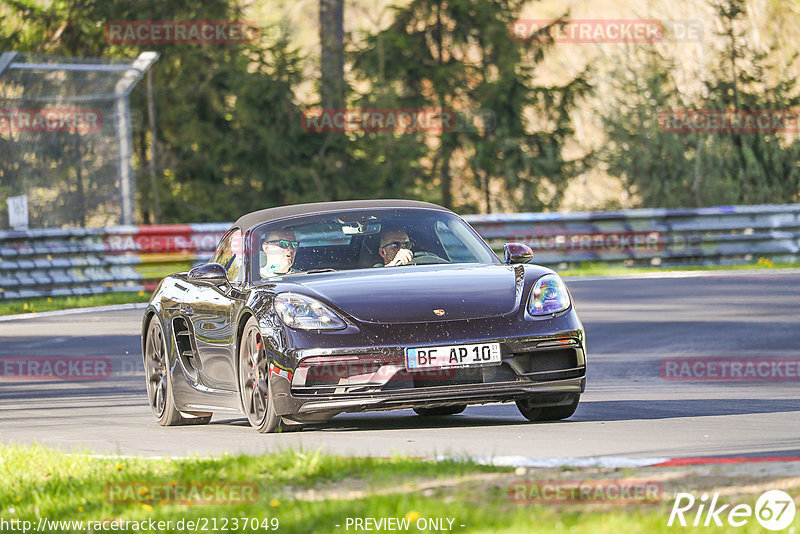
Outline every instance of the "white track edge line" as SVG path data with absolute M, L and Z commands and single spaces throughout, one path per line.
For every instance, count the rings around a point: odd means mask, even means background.
M 639 458 L 610 456 L 592 457 L 546 457 L 504 456 L 468 456 L 464 457 L 444 456 L 439 456 L 434 459 L 440 461 L 441 460 L 472 461 L 478 464 L 483 465 L 510 467 L 537 467 L 541 468 L 574 467 L 628 468 L 645 467 L 663 463 L 672 459 L 663 457 Z
M 768 270 L 767 269 L 717 270 L 681 271 L 670 271 L 651 273 L 638 273 L 611 275 L 562 276 L 563 280 L 568 283 L 586 281 L 622 280 L 641 279 L 664 279 L 685 278 L 708 277 L 728 277 L 759 276 L 768 275 L 766 276 L 795 275 L 800 274 L 800 269 L 792 268 Z
M 4 316 L 0 316 L 0 322 L 5 322 L 24 319 L 31 319 L 61 316 L 85 313 L 119 311 L 137 309 L 144 309 L 149 303 L 128 303 L 122 304 L 99 306 L 67 309 L 42 312 L 38 312 L 10 315 Z

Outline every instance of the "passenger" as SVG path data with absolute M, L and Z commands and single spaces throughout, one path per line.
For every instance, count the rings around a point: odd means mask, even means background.
M 270 232 L 266 235 L 262 244 L 262 249 L 266 256 L 266 263 L 260 270 L 261 277 L 264 278 L 290 273 L 295 259 L 297 248 L 299 244 L 293 230 L 289 229 L 287 230 L 275 230 Z
M 384 263 L 377 263 L 374 267 L 405 265 L 409 263 L 413 258 L 413 253 L 411 249 L 411 242 L 407 234 L 404 230 L 397 228 L 388 228 L 381 232 L 380 239 L 380 247 L 378 251 Z

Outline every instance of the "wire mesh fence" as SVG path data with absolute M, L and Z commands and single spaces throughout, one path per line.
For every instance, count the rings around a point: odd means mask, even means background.
M 133 223 L 135 182 L 131 162 L 133 129 L 142 123 L 141 113 L 131 113 L 128 96 L 133 87 L 157 59 L 157 54 L 148 51 L 133 59 L 84 59 L 38 56 L 8 52 L 0 55 L 0 200 L 0 229 L 9 228 L 7 197 L 27 196 L 30 228 L 96 227 Z

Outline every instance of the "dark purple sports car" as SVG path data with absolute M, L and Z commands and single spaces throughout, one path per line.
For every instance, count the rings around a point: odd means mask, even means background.
M 149 404 L 160 425 L 203 424 L 215 413 L 244 414 L 260 433 L 299 428 L 304 423 L 319 423 L 343 412 L 412 408 L 421 416 L 455 415 L 471 404 L 515 401 L 522 414 L 531 421 L 559 420 L 573 415 L 586 384 L 585 333 L 562 279 L 550 269 L 530 263 L 532 252 L 526 245 L 506 244 L 503 263 L 464 220 L 447 209 L 423 201 L 378 200 L 307 204 L 266 209 L 241 217 L 222 238 L 210 263 L 165 278 L 154 293 L 144 315 L 142 335 L 143 356 Z

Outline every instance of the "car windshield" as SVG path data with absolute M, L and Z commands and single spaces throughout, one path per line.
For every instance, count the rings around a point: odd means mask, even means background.
M 348 270 L 394 266 L 430 264 L 498 263 L 498 259 L 487 245 L 463 220 L 451 213 L 435 210 L 407 209 L 390 209 L 352 210 L 305 216 L 264 224 L 251 231 L 251 280 L 257 281 L 277 276 L 308 272 L 336 270 Z

